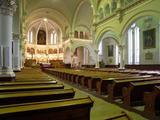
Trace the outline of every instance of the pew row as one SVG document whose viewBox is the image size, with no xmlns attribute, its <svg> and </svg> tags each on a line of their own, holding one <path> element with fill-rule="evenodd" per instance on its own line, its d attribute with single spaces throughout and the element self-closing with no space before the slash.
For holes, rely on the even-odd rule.
<svg viewBox="0 0 160 120">
<path fill-rule="evenodd" d="M 90 110 L 93 105 L 93 102 L 89 97 L 87 98 L 72 99 L 64 100 L 50 101 L 36 102 L 20 104 L 6 105 L 0 106 L 0 119 L 3 120 L 54 120 L 90 120 Z"/>
<path fill-rule="evenodd" d="M 1 86 L 0 88 L 0 92 L 11 92 L 24 91 L 39 90 L 48 90 L 59 89 L 63 89 L 64 87 L 64 85 L 60 84 L 56 84 L 42 85 L 35 84 L 33 85 L 24 85 L 12 86 L 8 85 L 10 86 Z"/>
<path fill-rule="evenodd" d="M 144 101 L 145 105 L 144 112 L 151 115 L 155 116 L 156 115 L 160 115 L 160 86 L 155 86 L 153 91 L 151 92 L 145 92 L 144 95 Z"/>
<path fill-rule="evenodd" d="M 140 105 L 144 104 L 143 98 L 144 94 L 144 92 L 149 92 L 153 91 L 155 85 L 160 85 L 160 80 L 153 80 L 155 81 L 151 81 L 137 82 L 131 82 L 129 85 L 129 87 L 124 87 L 122 91 L 123 95 L 123 103 L 128 106 Z"/>
<path fill-rule="evenodd" d="M 126 83 L 130 81 L 133 81 L 138 80 L 136 81 L 141 80 L 143 80 L 147 78 L 150 78 L 152 76 L 150 75 L 144 75 L 146 76 L 141 76 L 127 77 L 113 78 L 104 79 L 100 79 L 100 80 L 96 82 L 96 90 L 98 94 L 107 94 L 108 93 L 108 89 L 110 91 L 109 89 L 111 88 L 108 88 L 109 85 L 113 83 L 115 82 L 113 81 L 116 81 L 120 83 L 120 81 L 125 82 L 123 83 L 127 82 Z"/>
<path fill-rule="evenodd" d="M 152 81 L 159 80 L 160 78 L 160 77 L 151 77 L 147 76 L 149 77 L 145 76 L 142 76 L 138 78 L 138 76 L 136 80 L 136 78 L 130 79 L 131 78 L 126 79 L 122 80 L 124 79 L 120 80 L 116 80 L 116 79 L 109 83 L 107 93 L 108 91 L 108 99 L 112 101 L 113 100 L 117 98 L 122 98 L 122 91 L 123 87 L 128 87 L 131 81 L 132 82 L 139 82 Z"/>
<path fill-rule="evenodd" d="M 0 93 L 0 105 L 16 104 L 20 103 L 35 102 L 42 101 L 55 100 L 66 99 L 73 98 L 75 94 L 75 91 L 72 89 L 60 89 L 58 90 L 46 90 L 32 91 L 20 92 L 16 92 Z"/>
<path fill-rule="evenodd" d="M 54 75 L 62 80 L 66 80 L 68 81 L 87 88 L 90 90 L 96 90 L 98 94 L 103 94 L 107 93 L 107 87 L 110 82 L 114 80 L 113 79 L 117 79 L 117 80 L 121 78 L 122 79 L 126 79 L 126 80 L 130 78 L 131 79 L 142 78 L 149 77 L 151 76 L 143 76 L 133 75 L 121 73 L 117 73 L 101 72 L 91 71 L 79 70 L 57 69 L 45 69 L 45 73 L 46 72 L 50 74 Z M 119 76 L 118 77 L 118 78 L 115 77 Z M 86 73 L 87 71 L 87 75 Z M 112 79 L 110 79 L 111 77 Z"/>
</svg>

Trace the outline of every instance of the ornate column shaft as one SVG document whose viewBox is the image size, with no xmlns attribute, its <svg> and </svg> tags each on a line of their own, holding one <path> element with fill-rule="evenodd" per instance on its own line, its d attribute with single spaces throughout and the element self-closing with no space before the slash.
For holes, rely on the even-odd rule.
<svg viewBox="0 0 160 120">
<path fill-rule="evenodd" d="M 20 65 L 20 45 L 19 34 L 13 34 L 13 70 L 16 71 L 20 71 L 21 70 Z"/>
<path fill-rule="evenodd" d="M 98 55 L 99 50 L 95 50 L 96 58 L 96 63 L 95 68 L 100 68 L 99 61 L 99 53 Z"/>
<path fill-rule="evenodd" d="M 12 31 L 13 15 L 14 10 L 15 12 L 16 6 L 15 0 L 0 0 L 0 52 L 1 58 L 0 62 L 1 60 L 0 71 L 0 80 L 10 80 L 14 79 L 15 75 L 13 72 L 12 65 Z"/>
</svg>

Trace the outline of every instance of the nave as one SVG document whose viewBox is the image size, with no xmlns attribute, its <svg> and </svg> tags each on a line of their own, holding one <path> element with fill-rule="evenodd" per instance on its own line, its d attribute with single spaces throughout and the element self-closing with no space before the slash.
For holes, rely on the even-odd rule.
<svg viewBox="0 0 160 120">
<path fill-rule="evenodd" d="M 141 117 L 143 116 L 136 114 L 138 113 L 131 112 L 118 106 L 114 104 L 112 104 L 98 97 L 95 97 L 95 91 L 94 93 L 90 92 L 85 88 L 81 87 L 76 86 L 78 85 L 71 84 L 65 81 L 65 82 L 52 75 L 49 75 L 43 72 L 40 71 L 42 70 L 35 68 L 26 68 L 21 71 L 22 72 L 17 72 L 16 75 L 16 81 L 14 82 L 11 82 L 12 84 L 9 86 L 11 91 L 12 90 L 17 89 L 15 88 L 12 89 L 11 86 L 13 86 L 13 84 L 14 83 L 16 84 L 19 83 L 19 85 L 23 83 L 25 83 L 26 84 L 21 86 L 21 88 L 17 91 L 16 90 L 17 94 L 13 95 L 13 94 L 9 97 L 11 101 L 13 96 L 13 99 L 16 98 L 16 100 L 13 100 L 13 103 L 4 103 L 7 104 L 12 104 L 15 102 L 14 101 L 19 104 L 17 101 L 19 101 L 18 95 L 20 95 L 24 97 L 25 95 L 22 95 L 23 91 L 27 95 L 26 91 L 30 92 L 33 100 L 25 100 L 29 96 L 29 92 L 27 97 L 23 99 L 20 99 L 22 103 L 25 102 L 31 102 L 49 100 L 54 99 L 52 100 L 60 99 L 64 99 L 64 100 L 69 98 L 70 99 L 74 98 L 75 99 L 86 98 L 89 96 L 94 103 L 93 104 L 93 108 L 91 104 L 90 120 L 103 120 L 112 117 L 121 114 L 122 111 L 124 111 L 131 119 L 136 120 L 147 120 L 147 118 Z M 33 85 L 33 83 L 37 84 L 37 86 L 41 87 L 42 91 L 44 92 L 45 87 L 43 86 L 47 86 L 50 84 L 45 82 L 51 81 L 52 79 L 52 82 L 56 80 L 57 83 L 52 83 L 50 90 L 54 91 L 56 89 L 60 90 L 62 89 L 66 90 L 66 94 L 62 94 L 60 91 L 57 93 L 62 95 L 55 97 L 48 96 L 48 100 L 46 96 L 45 99 L 36 99 L 36 97 L 34 95 L 40 94 L 39 91 L 40 90 L 33 89 L 35 85 Z M 32 86 L 31 86 L 30 90 L 26 90 L 27 89 L 29 89 L 29 85 L 26 85 L 30 83 L 28 82 L 32 82 Z M 71 89 L 73 89 L 75 93 L 75 97 L 73 94 L 71 96 Z M 62 85 L 64 86 L 56 86 L 58 87 L 54 89 L 55 85 L 54 87 L 55 84 Z M 128 118 L 124 117 L 120 118 L 123 120 L 128 120 Z M 70 89 L 70 92 L 67 96 L 67 89 L 69 91 Z M 68 120 L 68 119 L 61 118 L 60 120 Z M 7 97 L 7 93 L 5 96 L 3 93 L 3 97 Z M 23 86 L 27 86 L 28 88 L 25 89 Z M 0 111 L 0 119 L 2 115 L 2 114 Z M 42 94 L 41 98 L 43 97 L 44 93 L 41 93 Z M 14 87 L 18 87 L 18 85 L 14 85 L 15 86 Z M 79 120 L 81 118 L 76 118 L 76 120 L 78 119 Z M 14 92 L 12 91 L 12 93 L 15 93 L 15 90 Z M 73 118 L 69 118 L 69 120 L 72 119 Z M 5 87 L 7 87 L 7 82 L 6 85 Z M 54 93 L 50 95 L 54 96 L 53 95 Z M 45 90 L 49 92 L 47 89 Z M 18 111 L 17 111 L 15 112 L 20 112 Z M 32 118 L 28 119 L 30 120 Z M 86 119 L 87 120 L 90 118 Z"/>
</svg>

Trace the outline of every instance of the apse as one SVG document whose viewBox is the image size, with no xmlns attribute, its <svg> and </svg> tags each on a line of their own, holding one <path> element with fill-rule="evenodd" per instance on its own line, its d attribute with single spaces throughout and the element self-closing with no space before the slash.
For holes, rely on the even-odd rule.
<svg viewBox="0 0 160 120">
<path fill-rule="evenodd" d="M 61 30 L 59 26 L 53 21 L 49 19 L 45 18 L 41 18 L 31 22 L 31 23 L 28 28 L 29 28 L 27 32 L 27 38 L 25 42 L 25 60 L 32 60 L 36 62 L 34 63 L 49 63 L 54 60 L 63 60 L 63 52 L 61 36 Z"/>
</svg>

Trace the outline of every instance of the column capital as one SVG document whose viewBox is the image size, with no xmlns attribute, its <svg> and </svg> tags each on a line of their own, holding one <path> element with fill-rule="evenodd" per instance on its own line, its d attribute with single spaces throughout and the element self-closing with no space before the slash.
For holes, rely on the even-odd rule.
<svg viewBox="0 0 160 120">
<path fill-rule="evenodd" d="M 16 4 L 16 0 L 0 0 L 0 14 L 7 15 L 13 15 L 13 14 L 16 10 L 16 6 L 17 8 Z"/>
<path fill-rule="evenodd" d="M 123 45 L 119 45 L 120 50 L 121 49 L 123 49 L 127 46 Z"/>
<path fill-rule="evenodd" d="M 100 50 L 96 49 L 93 51 L 97 54 L 100 52 L 98 51 Z"/>
<path fill-rule="evenodd" d="M 13 40 L 19 40 L 20 37 L 18 33 L 13 33 Z"/>
</svg>

